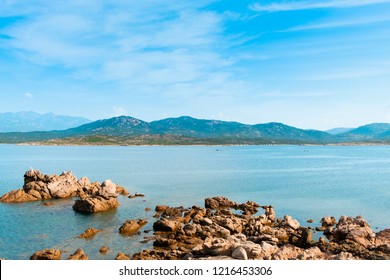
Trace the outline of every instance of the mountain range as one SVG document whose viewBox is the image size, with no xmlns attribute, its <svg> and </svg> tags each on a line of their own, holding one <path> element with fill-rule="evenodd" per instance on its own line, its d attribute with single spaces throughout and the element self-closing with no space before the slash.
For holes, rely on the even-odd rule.
<svg viewBox="0 0 390 280">
<path fill-rule="evenodd" d="M 226 121 L 197 119 L 187 116 L 171 118 L 148 122 L 128 116 L 121 116 L 87 123 L 71 128 L 48 131 L 16 132 L 0 133 L 0 143 L 24 143 L 39 142 L 45 144 L 115 144 L 125 145 L 142 144 L 270 144 L 327 144 L 350 143 L 390 143 L 390 124 L 384 123 L 376 123 L 363 126 L 353 129 L 341 129 L 328 132 L 316 130 L 305 130 L 275 122 L 252 125 Z"/>
<path fill-rule="evenodd" d="M 13 113 L 10 112 L 6 113 L 0 113 L 0 132 L 22 132 L 39 131 L 62 130 L 83 125 L 92 121 L 85 118 L 60 115 L 56 115 L 52 113 L 43 114 L 39 114 L 35 112 L 29 111 L 24 111 Z"/>
</svg>

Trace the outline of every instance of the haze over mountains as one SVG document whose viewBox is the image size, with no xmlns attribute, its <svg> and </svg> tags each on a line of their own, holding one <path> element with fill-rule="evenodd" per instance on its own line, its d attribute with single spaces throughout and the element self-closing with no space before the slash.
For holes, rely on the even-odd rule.
<svg viewBox="0 0 390 280">
<path fill-rule="evenodd" d="M 92 121 L 81 117 L 75 117 L 60 115 L 56 115 L 52 113 L 43 114 L 39 114 L 35 112 L 29 111 L 25 111 L 23 112 L 18 112 L 14 113 L 10 112 L 4 113 L 0 113 L 0 132 L 23 132 L 38 131 L 61 130 L 79 126 L 88 123 Z"/>
<path fill-rule="evenodd" d="M 49 127 L 56 129 L 51 131 L 17 132 L 0 133 L 0 143 L 17 143 L 50 141 L 57 144 L 76 143 L 87 144 L 91 141 L 98 143 L 114 143 L 133 144 L 125 139 L 137 139 L 136 144 L 147 143 L 201 144 L 326 144 L 360 142 L 377 143 L 390 143 L 390 124 L 384 123 L 369 124 L 355 129 L 337 129 L 327 132 L 316 130 L 305 130 L 275 122 L 263 124 L 250 125 L 237 122 L 198 119 L 187 116 L 171 118 L 148 122 L 128 116 L 122 116 L 85 123 L 86 119 L 62 116 L 51 114 L 37 116 L 34 112 L 25 112 L 24 118 L 29 115 L 35 116 L 22 125 L 20 115 L 16 120 L 8 122 L 8 130 L 14 122 L 20 131 L 37 128 L 44 123 Z M 66 129 L 58 129 L 60 125 L 64 126 L 80 122 L 85 124 Z M 5 118 L 0 118 L 0 128 L 7 126 L 3 123 Z M 44 118 L 47 122 L 40 121 L 34 124 L 34 120 L 42 120 Z"/>
</svg>

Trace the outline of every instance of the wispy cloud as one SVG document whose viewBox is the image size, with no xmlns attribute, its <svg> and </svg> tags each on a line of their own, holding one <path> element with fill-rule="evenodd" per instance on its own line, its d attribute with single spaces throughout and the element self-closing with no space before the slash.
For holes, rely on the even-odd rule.
<svg viewBox="0 0 390 280">
<path fill-rule="evenodd" d="M 28 92 L 24 94 L 25 97 L 29 99 L 33 99 L 33 97 L 34 97 L 32 93 Z"/>
<path fill-rule="evenodd" d="M 297 79 L 312 81 L 327 81 L 336 80 L 357 79 L 366 78 L 371 77 L 389 75 L 390 74 L 390 70 L 386 69 L 372 68 L 373 69 L 365 68 L 359 69 L 335 69 L 330 73 L 308 75 Z"/>
<path fill-rule="evenodd" d="M 330 21 L 321 23 L 313 24 L 308 24 L 306 25 L 293 27 L 279 32 L 289 32 L 298 31 L 311 30 L 322 29 L 333 28 L 346 27 L 350 27 L 358 25 L 366 25 L 379 23 L 386 22 L 390 21 L 390 17 L 389 16 L 385 17 L 380 17 L 376 16 L 374 17 L 366 18 L 362 18 L 346 20 Z"/>
<path fill-rule="evenodd" d="M 281 2 L 283 3 L 278 2 L 269 4 L 265 4 L 255 3 L 249 6 L 251 10 L 259 12 L 278 12 L 283 11 L 306 10 L 313 9 L 336 8 L 342 8 L 362 6 L 376 4 L 386 3 L 390 3 L 390 0 L 330 0 L 324 1 L 326 0 L 319 1 L 314 0 L 312 1 L 299 1 Z"/>
</svg>

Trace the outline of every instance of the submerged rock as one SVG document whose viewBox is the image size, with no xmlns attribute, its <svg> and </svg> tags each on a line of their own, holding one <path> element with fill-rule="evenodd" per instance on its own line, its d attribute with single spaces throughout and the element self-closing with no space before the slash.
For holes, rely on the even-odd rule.
<svg viewBox="0 0 390 280">
<path fill-rule="evenodd" d="M 98 232 L 102 232 L 100 231 L 102 230 L 93 228 L 87 228 L 89 229 L 85 230 L 86 231 L 78 236 L 80 238 L 89 238 L 87 239 L 93 238 Z"/>
</svg>

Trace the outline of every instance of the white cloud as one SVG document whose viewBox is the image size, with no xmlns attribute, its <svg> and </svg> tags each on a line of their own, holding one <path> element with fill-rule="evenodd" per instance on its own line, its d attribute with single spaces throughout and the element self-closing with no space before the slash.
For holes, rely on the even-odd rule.
<svg viewBox="0 0 390 280">
<path fill-rule="evenodd" d="M 321 23 L 304 25 L 302 26 L 293 27 L 282 31 L 280 32 L 286 32 L 299 31 L 310 30 L 323 29 L 332 28 L 347 27 L 359 25 L 365 25 L 378 23 L 390 21 L 390 17 L 386 16 L 387 17 L 382 17 L 374 16 L 376 17 L 354 19 L 339 21 L 330 21 Z"/>
<path fill-rule="evenodd" d="M 33 99 L 33 97 L 34 97 L 32 93 L 28 92 L 24 94 L 25 97 L 29 99 Z"/>
<path fill-rule="evenodd" d="M 251 10 L 259 12 L 275 12 L 284 11 L 305 10 L 312 9 L 335 8 L 343 8 L 361 6 L 376 4 L 385 3 L 390 3 L 390 0 L 326 0 L 328 1 L 323 0 L 321 1 L 315 0 L 313 1 L 294 1 L 278 3 L 265 4 L 255 3 L 249 6 Z"/>
</svg>

